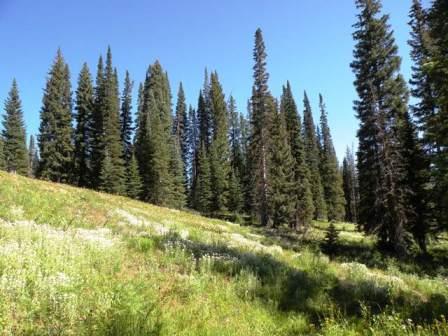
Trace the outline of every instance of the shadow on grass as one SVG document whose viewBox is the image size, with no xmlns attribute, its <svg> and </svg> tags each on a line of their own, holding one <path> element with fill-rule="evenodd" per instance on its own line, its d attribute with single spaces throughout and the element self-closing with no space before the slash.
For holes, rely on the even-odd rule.
<svg viewBox="0 0 448 336">
<path fill-rule="evenodd" d="M 358 241 L 346 241 L 339 239 L 335 247 L 335 252 L 332 256 L 333 260 L 341 263 L 346 262 L 356 262 L 364 264 L 370 268 L 376 268 L 386 270 L 392 265 L 396 267 L 403 273 L 414 273 L 420 275 L 424 275 L 435 276 L 439 275 L 448 277 L 448 249 L 439 247 L 431 249 L 429 253 L 418 253 L 404 260 L 397 258 L 393 251 L 379 246 L 375 244 L 369 244 L 362 240 Z M 318 239 L 310 233 L 303 234 L 282 228 L 276 230 L 260 227 L 256 229 L 257 233 L 264 237 L 262 243 L 269 246 L 273 244 L 298 252 L 305 248 L 310 248 L 316 251 L 322 251 L 321 246 L 322 238 Z M 340 229 L 339 232 L 344 232 Z"/>
<path fill-rule="evenodd" d="M 200 263 L 201 259 L 208 256 L 216 256 L 208 271 L 223 274 L 234 279 L 243 273 L 250 273 L 257 277 L 259 285 L 252 289 L 252 297 L 256 298 L 282 312 L 300 312 L 306 314 L 312 322 L 319 323 L 324 317 L 334 314 L 336 310 L 346 317 L 361 316 L 365 307 L 373 314 L 389 311 L 402 312 L 404 316 L 410 317 L 425 322 L 431 322 L 447 311 L 448 303 L 443 295 L 424 301 L 420 296 L 404 291 L 391 291 L 387 285 L 378 284 L 375 280 L 341 280 L 328 269 L 328 264 L 316 258 L 307 269 L 298 269 L 276 259 L 271 254 L 247 252 L 220 244 L 207 244 L 200 242 L 183 239 L 174 232 L 162 237 L 140 238 L 146 240 L 153 239 L 150 247 L 164 250 L 168 246 L 175 246 L 185 251 L 186 255 L 193 255 L 197 265 L 197 271 L 201 272 Z"/>
</svg>

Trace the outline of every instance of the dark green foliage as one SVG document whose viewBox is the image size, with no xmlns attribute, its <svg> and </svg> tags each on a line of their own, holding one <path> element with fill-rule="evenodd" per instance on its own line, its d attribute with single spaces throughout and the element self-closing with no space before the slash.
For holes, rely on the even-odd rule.
<svg viewBox="0 0 448 336">
<path fill-rule="evenodd" d="M 211 74 L 211 83 L 209 93 L 209 99 L 210 103 L 213 129 L 213 135 L 209 150 L 209 156 L 213 189 L 212 190 L 213 194 L 212 211 L 220 213 L 227 210 L 228 194 L 229 188 L 228 183 L 231 169 L 230 164 L 230 151 L 228 139 L 228 115 L 223 91 L 216 72 Z"/>
<path fill-rule="evenodd" d="M 332 258 L 337 250 L 337 245 L 339 233 L 336 228 L 334 224 L 334 221 L 330 221 L 330 223 L 326 232 L 325 238 L 323 243 L 322 246 L 323 251 L 329 255 L 331 259 Z"/>
<path fill-rule="evenodd" d="M 381 243 L 402 256 L 407 253 L 407 240 L 409 231 L 415 224 L 413 214 L 416 210 L 410 199 L 414 192 L 409 173 L 410 165 L 408 151 L 414 149 L 406 148 L 404 141 L 405 128 L 410 121 L 407 115 L 408 96 L 405 83 L 399 72 L 401 59 L 397 55 L 397 47 L 389 27 L 387 15 L 379 16 L 381 6 L 378 0 L 358 0 L 356 3 L 359 10 L 358 21 L 354 26 L 356 30 L 354 36 L 356 43 L 354 54 L 355 58 L 351 65 L 356 77 L 355 84 L 359 97 L 355 104 L 355 109 L 360 122 L 360 128 L 358 132 L 359 145 L 358 158 L 358 166 L 360 197 L 359 220 L 366 232 L 377 232 Z"/>
<path fill-rule="evenodd" d="M 198 153 L 197 168 L 197 175 L 195 181 L 195 186 L 193 192 L 193 204 L 195 209 L 203 213 L 209 213 L 212 205 L 213 197 L 211 179 L 210 162 L 207 156 L 207 152 L 206 147 L 204 142 L 202 142 Z"/>
<path fill-rule="evenodd" d="M 187 112 L 187 108 L 185 100 L 185 96 L 182 84 L 180 82 L 177 98 L 176 108 L 175 113 L 175 117 L 173 121 L 173 132 L 175 139 L 175 143 L 176 147 L 180 149 L 180 155 L 182 160 L 183 170 L 181 173 L 181 177 L 183 178 L 184 189 L 188 190 L 189 186 L 187 177 L 189 173 L 189 158 L 190 146 L 189 142 L 190 138 L 188 133 L 190 132 L 189 120 Z"/>
<path fill-rule="evenodd" d="M 284 114 L 277 111 L 276 104 L 273 98 L 269 101 L 270 107 L 274 112 L 274 116 L 270 133 L 271 141 L 269 151 L 269 160 L 270 164 L 268 172 L 269 176 L 269 181 L 267 198 L 269 206 L 268 208 L 270 221 L 270 226 L 277 227 L 281 225 L 290 225 L 294 223 L 297 205 L 297 197 L 295 191 L 295 185 L 294 172 L 295 161 L 292 156 L 285 124 Z"/>
<path fill-rule="evenodd" d="M 345 157 L 343 161 L 342 173 L 343 177 L 343 187 L 345 198 L 345 220 L 354 223 L 358 223 L 358 217 L 359 195 L 357 176 L 356 165 L 354 156 L 353 151 L 347 148 Z"/>
<path fill-rule="evenodd" d="M 185 169 L 188 188 L 185 189 L 188 191 L 188 204 L 192 205 L 192 198 L 194 182 L 197 170 L 196 168 L 197 164 L 197 160 L 196 160 L 198 149 L 199 133 L 197 116 L 196 111 L 191 105 L 188 112 L 188 119 L 186 135 L 188 138 L 187 142 L 188 146 L 186 161 L 186 165 Z"/>
<path fill-rule="evenodd" d="M 3 152 L 4 164 L 7 171 L 16 173 L 22 175 L 28 175 L 29 171 L 28 156 L 25 127 L 24 123 L 20 97 L 16 80 L 14 78 L 11 89 L 5 102 L 3 121 L 2 120 L 3 128 L 2 134 L 3 142 Z"/>
<path fill-rule="evenodd" d="M 91 169 L 92 173 L 90 182 L 93 187 L 98 188 L 100 183 L 99 178 L 101 170 L 101 166 L 104 153 L 104 123 L 103 112 L 104 90 L 104 64 L 102 56 L 100 56 L 98 62 L 96 80 L 94 91 L 94 105 L 92 125 L 92 133 L 91 144 L 92 148 L 91 165 Z"/>
<path fill-rule="evenodd" d="M 74 150 L 74 171 L 73 182 L 77 185 L 83 187 L 91 186 L 90 180 L 92 176 L 91 166 L 92 148 L 93 115 L 95 106 L 94 103 L 94 96 L 92 80 L 87 64 L 85 62 L 79 76 L 78 81 L 78 85 L 76 93 L 76 113 L 75 117 L 76 121 L 76 126 L 74 138 L 75 147 Z"/>
<path fill-rule="evenodd" d="M 255 44 L 253 54 L 255 64 L 253 68 L 254 72 L 254 82 L 251 101 L 251 130 L 248 159 L 250 161 L 251 183 L 251 208 L 253 216 L 263 225 L 267 225 L 270 222 L 268 210 L 268 199 L 267 195 L 269 186 L 268 174 L 269 166 L 269 146 L 270 139 L 269 132 L 272 122 L 273 111 L 267 107 L 270 96 L 268 85 L 268 81 L 269 75 L 266 69 L 266 52 L 261 29 L 257 29 L 255 36 Z"/>
<path fill-rule="evenodd" d="M 320 118 L 321 140 L 321 158 L 320 167 L 322 182 L 329 220 L 342 221 L 345 216 L 345 202 L 344 193 L 342 185 L 342 176 L 340 172 L 337 157 L 334 148 L 330 130 L 328 123 L 327 114 L 321 94 L 319 97 L 321 114 Z"/>
<path fill-rule="evenodd" d="M 243 195 L 241 187 L 241 179 L 236 170 L 232 168 L 229 179 L 228 184 L 229 191 L 228 192 L 228 210 L 232 212 L 237 213 L 241 212 L 243 205 Z"/>
<path fill-rule="evenodd" d="M 433 95 L 436 108 L 435 114 L 430 117 L 427 123 L 429 141 L 433 144 L 434 150 L 431 157 L 432 169 L 432 178 L 435 185 L 434 192 L 434 199 L 436 202 L 435 215 L 438 221 L 439 230 L 448 228 L 448 75 L 448 3 L 444 0 L 435 0 L 429 12 L 429 22 L 431 41 L 432 39 L 430 63 L 424 65 L 424 70 L 429 76 L 433 90 Z"/>
<path fill-rule="evenodd" d="M 113 67 L 111 50 L 108 47 L 104 76 L 102 83 L 102 90 L 103 95 L 101 101 L 101 109 L 103 129 L 102 138 L 103 142 L 101 147 L 103 147 L 101 167 L 101 177 L 100 186 L 101 190 L 116 194 L 124 195 L 126 191 L 126 178 L 125 163 L 123 159 L 124 150 L 120 132 L 120 106 L 119 97 L 118 80 L 116 71 Z M 106 163 L 106 152 L 110 161 L 110 167 L 103 167 Z M 110 170 L 110 174 L 103 174 L 103 170 Z M 104 180 L 109 177 L 111 180 Z"/>
<path fill-rule="evenodd" d="M 159 62 L 157 60 L 148 70 L 143 90 L 143 97 L 140 98 L 138 122 L 136 137 L 136 154 L 143 183 L 143 199 L 158 205 L 173 207 L 180 207 L 184 206 L 185 196 L 183 173 L 183 166 L 180 154 L 180 149 L 176 146 L 176 142 L 172 133 L 171 99 L 168 79 Z"/>
<path fill-rule="evenodd" d="M 286 87 L 283 87 L 283 93 L 281 99 L 280 111 L 284 115 L 287 134 L 292 156 L 294 160 L 294 172 L 297 200 L 295 220 L 291 222 L 295 229 L 304 228 L 311 224 L 314 212 L 314 208 L 310 182 L 310 173 L 306 161 L 302 131 L 301 121 L 294 98 L 292 94 L 291 87 L 288 80 Z"/>
<path fill-rule="evenodd" d="M 128 166 L 127 173 L 127 177 L 126 192 L 127 196 L 132 198 L 137 199 L 140 197 L 142 190 L 142 182 L 139 171 L 138 167 L 138 163 L 137 161 L 134 153 L 132 153 L 130 161 Z"/>
<path fill-rule="evenodd" d="M 132 155 L 132 135 L 133 129 L 132 122 L 132 96 L 133 82 L 131 79 L 128 71 L 126 71 L 124 86 L 121 99 L 120 127 L 120 135 L 123 147 L 123 157 L 125 161 L 127 167 L 129 167 Z"/>
<path fill-rule="evenodd" d="M 235 212 L 239 212 L 243 209 L 244 195 L 243 185 L 246 179 L 245 175 L 246 173 L 245 150 L 245 140 L 243 137 L 244 117 L 239 114 L 236 107 L 236 103 L 233 97 L 230 96 L 228 104 L 229 126 L 230 155 L 231 173 L 229 184 L 229 210 Z"/>
<path fill-rule="evenodd" d="M 425 71 L 425 67 L 430 61 L 432 42 L 429 30 L 427 13 L 421 4 L 420 0 L 413 0 L 412 7 L 410 13 L 411 40 L 408 42 L 411 48 L 411 57 L 414 62 L 412 76 L 410 83 L 412 85 L 411 94 L 419 100 L 412 106 L 412 111 L 416 119 L 418 128 L 422 133 L 422 141 L 428 153 L 434 151 L 431 138 L 434 134 L 434 116 L 436 112 L 436 104 L 429 74 Z"/>
<path fill-rule="evenodd" d="M 61 50 L 58 50 L 56 58 L 51 68 L 44 93 L 43 104 L 40 114 L 40 123 L 38 140 L 40 156 L 39 175 L 42 178 L 57 182 L 70 182 L 72 173 L 73 161 L 73 149 L 72 106 L 70 76 L 68 67 L 63 58 Z"/>
<path fill-rule="evenodd" d="M 30 177 L 36 177 L 36 175 L 39 163 L 39 159 L 35 137 L 32 135 L 30 135 L 29 145 L 28 154 L 29 171 L 28 174 Z"/>
<path fill-rule="evenodd" d="M 6 168 L 4 153 L 4 141 L 1 134 L 0 135 L 0 170 L 5 170 Z"/>
<path fill-rule="evenodd" d="M 311 106 L 307 95 L 305 91 L 304 96 L 304 104 L 303 127 L 303 133 L 306 163 L 310 172 L 310 177 L 311 191 L 313 196 L 314 212 L 314 219 L 327 219 L 327 207 L 325 201 L 319 166 L 320 159 L 319 144 L 316 134 L 316 130 L 312 115 Z"/>
</svg>

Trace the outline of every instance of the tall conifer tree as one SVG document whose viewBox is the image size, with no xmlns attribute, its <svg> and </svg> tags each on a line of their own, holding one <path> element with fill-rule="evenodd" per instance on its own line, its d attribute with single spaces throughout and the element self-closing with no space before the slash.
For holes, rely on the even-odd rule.
<svg viewBox="0 0 448 336">
<path fill-rule="evenodd" d="M 435 184 L 434 195 L 434 199 L 436 202 L 436 216 L 439 228 L 448 229 L 448 75 L 448 3 L 444 0 L 434 0 L 429 11 L 429 18 L 430 33 L 432 44 L 430 61 L 425 68 L 425 72 L 430 78 L 433 90 L 433 95 L 436 106 L 436 113 L 428 120 L 428 126 L 430 130 L 429 139 L 434 145 L 435 150 L 431 158 L 433 183 Z"/>
<path fill-rule="evenodd" d="M 26 143 L 26 135 L 20 96 L 16 80 L 14 78 L 11 89 L 5 102 L 5 114 L 3 118 L 3 129 L 2 133 L 3 143 L 3 154 L 5 166 L 7 171 L 16 173 L 22 175 L 28 175 L 29 171 L 27 146 Z"/>
<path fill-rule="evenodd" d="M 39 176 L 45 179 L 57 182 L 67 182 L 71 181 L 73 161 L 73 149 L 72 106 L 70 76 L 68 66 L 64 60 L 61 50 L 59 49 L 55 60 L 50 71 L 43 97 L 43 105 L 40 113 L 39 142 L 40 155 Z"/>
<path fill-rule="evenodd" d="M 101 174 L 100 188 L 105 191 L 116 194 L 125 194 L 126 188 L 126 178 L 125 163 L 123 159 L 124 148 L 121 141 L 120 126 L 120 108 L 118 82 L 117 73 L 112 64 L 112 55 L 110 46 L 107 51 L 107 55 L 103 83 L 103 91 L 101 114 L 102 112 L 103 132 L 103 149 L 101 166 L 101 170 L 107 170 Z"/>
<path fill-rule="evenodd" d="M 347 148 L 345 158 L 344 156 L 342 172 L 343 176 L 343 186 L 346 203 L 345 204 L 345 220 L 352 223 L 358 223 L 358 206 L 359 200 L 357 176 L 355 159 L 353 152 L 350 148 Z"/>
<path fill-rule="evenodd" d="M 320 158 L 319 144 L 315 126 L 313 119 L 311 107 L 306 91 L 304 94 L 304 104 L 303 127 L 303 134 L 305 149 L 305 157 L 310 173 L 311 190 L 313 197 L 313 202 L 315 211 L 314 216 L 315 219 L 327 219 L 327 209 L 325 201 L 319 166 Z"/>
<path fill-rule="evenodd" d="M 270 138 L 269 131 L 272 123 L 273 111 L 270 110 L 268 102 L 270 98 L 270 94 L 268 86 L 268 81 L 269 75 L 266 69 L 266 52 L 261 29 L 257 29 L 255 36 L 255 44 L 253 54 L 255 64 L 253 68 L 254 72 L 254 81 L 253 90 L 251 101 L 251 125 L 250 148 L 249 159 L 251 163 L 251 182 L 252 188 L 251 193 L 252 213 L 262 225 L 267 225 L 270 221 L 268 209 L 268 196 L 269 182 L 268 178 L 269 162 L 269 144 Z"/>
<path fill-rule="evenodd" d="M 39 161 L 38 153 L 35 139 L 34 135 L 30 135 L 29 145 L 28 154 L 29 171 L 28 175 L 31 177 L 36 177 L 37 169 L 38 169 Z"/>
<path fill-rule="evenodd" d="M 328 215 L 328 220 L 340 221 L 344 219 L 345 215 L 345 201 L 341 175 L 337 158 L 332 139 L 330 129 L 328 123 L 327 112 L 324 104 L 322 95 L 319 95 L 319 103 L 321 115 L 320 118 L 321 140 L 321 175 Z"/>
<path fill-rule="evenodd" d="M 132 96 L 133 82 L 128 71 L 126 71 L 124 86 L 121 99 L 120 126 L 120 137 L 122 142 L 123 148 L 123 156 L 127 169 L 129 169 L 131 159 L 132 155 L 132 135 L 133 131 L 132 108 Z"/>
<path fill-rule="evenodd" d="M 209 93 L 209 98 L 211 111 L 213 130 L 213 136 L 209 151 L 209 156 L 211 171 L 213 190 L 213 197 L 212 210 L 216 212 L 221 212 L 227 210 L 229 187 L 228 183 L 231 171 L 230 162 L 230 151 L 228 139 L 228 114 L 224 94 L 216 72 L 211 73 L 211 83 Z"/>
<path fill-rule="evenodd" d="M 294 170 L 295 162 L 291 152 L 290 146 L 284 118 L 284 114 L 277 111 L 277 105 L 272 97 L 268 102 L 268 108 L 273 110 L 272 128 L 270 133 L 271 141 L 269 151 L 269 181 L 267 198 L 269 206 L 269 218 L 273 227 L 277 227 L 283 225 L 295 226 L 295 217 L 297 210 L 297 198 L 294 174 Z"/>
<path fill-rule="evenodd" d="M 280 108 L 281 112 L 284 116 L 287 133 L 292 156 L 294 160 L 294 174 L 297 198 L 295 220 L 293 223 L 294 228 L 298 229 L 302 229 L 311 223 L 314 213 L 314 208 L 310 182 L 310 173 L 306 161 L 301 122 L 296 103 L 294 99 L 289 81 L 283 89 Z"/>
<path fill-rule="evenodd" d="M 74 151 L 74 173 L 73 180 L 76 185 L 83 187 L 91 186 L 90 181 L 92 174 L 91 166 L 92 148 L 93 115 L 95 106 L 94 103 L 94 94 L 92 81 L 89 69 L 86 63 L 84 63 L 78 79 L 78 85 L 76 93 L 76 105 L 75 107 L 76 113 L 75 117 L 76 121 L 76 125 L 74 139 L 75 146 Z"/>
<path fill-rule="evenodd" d="M 358 165 L 360 196 L 359 221 L 367 232 L 377 232 L 381 243 L 395 250 L 401 257 L 407 253 L 407 234 L 416 224 L 416 207 L 412 201 L 412 195 L 415 191 L 409 169 L 411 165 L 409 152 L 416 148 L 409 148 L 405 140 L 410 128 L 407 109 L 408 95 L 405 83 L 399 72 L 401 60 L 397 54 L 397 47 L 388 23 L 388 15 L 380 15 L 381 5 L 378 0 L 357 0 L 356 5 L 359 10 L 358 21 L 354 26 L 356 30 L 354 36 L 356 43 L 354 54 L 355 58 L 351 65 L 356 77 L 355 84 L 359 97 L 355 104 L 355 109 L 360 122 L 360 128 L 358 132 L 359 145 L 358 158 Z"/>
</svg>

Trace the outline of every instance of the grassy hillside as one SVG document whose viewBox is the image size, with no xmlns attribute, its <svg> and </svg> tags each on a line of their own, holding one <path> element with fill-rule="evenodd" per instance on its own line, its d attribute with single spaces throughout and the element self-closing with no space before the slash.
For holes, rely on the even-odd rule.
<svg viewBox="0 0 448 336">
<path fill-rule="evenodd" d="M 358 233 L 353 225 L 346 223 L 336 224 L 340 234 L 337 256 L 331 261 L 319 249 L 327 224 L 317 222 L 304 238 L 284 231 L 274 232 L 266 229 L 245 227 L 184 212 L 161 208 L 128 199 L 76 188 L 19 177 L 0 172 L 0 335 L 310 335 L 448 335 L 448 325 L 443 314 L 448 313 L 447 246 L 440 244 L 431 246 L 434 257 L 402 263 L 376 252 L 373 240 Z"/>
</svg>

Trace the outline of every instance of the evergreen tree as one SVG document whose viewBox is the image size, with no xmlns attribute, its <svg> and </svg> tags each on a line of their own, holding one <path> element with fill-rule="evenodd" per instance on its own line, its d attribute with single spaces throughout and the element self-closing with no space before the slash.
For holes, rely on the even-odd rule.
<svg viewBox="0 0 448 336">
<path fill-rule="evenodd" d="M 322 247 L 324 252 L 328 254 L 330 258 L 331 260 L 337 250 L 337 244 L 339 233 L 336 228 L 334 224 L 334 221 L 330 221 L 330 224 L 326 232 L 325 238 Z"/>
<path fill-rule="evenodd" d="M 217 212 L 222 212 L 227 210 L 228 194 L 229 190 L 228 182 L 231 170 L 230 163 L 230 152 L 228 138 L 228 115 L 223 91 L 216 72 L 211 74 L 211 83 L 209 93 L 209 99 L 210 103 L 213 129 L 213 136 L 209 151 L 209 156 L 213 189 L 213 194 L 212 211 Z"/>
<path fill-rule="evenodd" d="M 180 173 L 183 177 L 184 189 L 187 190 L 188 188 L 188 178 L 187 180 L 189 161 L 188 163 L 190 147 L 189 142 L 189 121 L 187 113 L 187 109 L 183 87 L 181 82 L 179 85 L 175 114 L 175 117 L 173 123 L 173 133 L 175 137 L 175 144 L 180 150 L 184 171 Z"/>
<path fill-rule="evenodd" d="M 30 135 L 29 145 L 28 156 L 29 170 L 28 175 L 31 177 L 35 177 L 36 175 L 39 163 L 39 159 L 34 135 Z"/>
<path fill-rule="evenodd" d="M 269 217 L 272 222 L 271 225 L 277 227 L 284 224 L 295 226 L 295 216 L 297 209 L 297 197 L 295 192 L 295 188 L 294 170 L 295 162 L 290 149 L 289 141 L 284 119 L 284 114 L 277 112 L 276 104 L 273 98 L 269 100 L 269 107 L 274 111 L 274 115 L 272 123 L 272 128 L 270 134 L 271 138 L 271 142 L 269 150 L 270 162 L 268 174 L 269 174 L 269 181 L 267 198 L 269 206 Z"/>
<path fill-rule="evenodd" d="M 337 158 L 334 147 L 328 122 L 327 114 L 322 95 L 319 96 L 321 114 L 320 119 L 321 139 L 321 171 L 322 183 L 324 191 L 325 201 L 327 206 L 328 218 L 330 220 L 340 221 L 344 219 L 345 215 L 345 202 L 342 179 Z"/>
<path fill-rule="evenodd" d="M 343 161 L 343 186 L 345 198 L 345 220 L 352 223 L 358 223 L 358 204 L 359 200 L 358 187 L 356 167 L 353 151 L 347 148 L 345 157 Z"/>
<path fill-rule="evenodd" d="M 434 191 L 434 200 L 436 201 L 435 216 L 438 221 L 438 228 L 448 229 L 448 75 L 448 3 L 444 0 L 434 0 L 431 8 L 429 12 L 429 18 L 430 33 L 432 44 L 430 62 L 423 67 L 430 79 L 432 85 L 434 101 L 436 106 L 436 112 L 427 122 L 429 130 L 428 135 L 430 141 L 433 145 L 434 151 L 431 158 L 432 168 L 432 179 L 435 186 Z"/>
<path fill-rule="evenodd" d="M 5 114 L 3 118 L 3 129 L 2 133 L 3 141 L 3 153 L 5 166 L 7 171 L 23 175 L 28 175 L 28 154 L 26 144 L 26 135 L 20 98 L 16 80 L 14 78 L 11 89 L 5 102 Z"/>
<path fill-rule="evenodd" d="M 73 160 L 73 148 L 72 105 L 70 76 L 68 66 L 64 60 L 61 50 L 58 50 L 56 58 L 50 71 L 43 97 L 43 105 L 40 114 L 40 121 L 39 134 L 38 138 L 40 155 L 39 176 L 45 179 L 57 182 L 68 182 L 71 180 Z"/>
<path fill-rule="evenodd" d="M 139 171 L 138 167 L 138 163 L 137 161 L 134 153 L 132 153 L 129 165 L 127 172 L 127 185 L 126 190 L 127 192 L 127 196 L 132 198 L 137 200 L 140 196 L 142 191 L 142 182 Z"/>
<path fill-rule="evenodd" d="M 193 204 L 195 209 L 205 214 L 209 213 L 212 205 L 213 197 L 211 179 L 210 164 L 209 160 L 207 156 L 207 152 L 206 147 L 204 142 L 202 142 L 198 153 L 197 168 L 197 174 L 195 183 L 195 187 L 193 191 Z"/>
<path fill-rule="evenodd" d="M 92 148 L 93 115 L 94 111 L 94 97 L 93 86 L 90 72 L 86 63 L 84 63 L 78 79 L 78 85 L 76 93 L 76 116 L 76 125 L 74 137 L 74 174 L 73 179 L 75 184 L 81 187 L 91 186 L 90 179 L 92 176 L 91 166 Z"/>
<path fill-rule="evenodd" d="M 294 174 L 296 189 L 297 200 L 295 220 L 292 224 L 295 229 L 306 227 L 311 224 L 314 212 L 314 208 L 313 201 L 309 179 L 310 175 L 306 162 L 301 122 L 296 103 L 294 99 L 289 81 L 288 80 L 286 87 L 283 87 L 283 93 L 281 99 L 281 104 L 280 108 L 281 112 L 284 116 L 287 133 L 292 156 L 294 160 Z"/>
<path fill-rule="evenodd" d="M 254 72 L 254 81 L 253 90 L 251 101 L 251 130 L 249 155 L 249 159 L 251 163 L 251 194 L 252 212 L 255 217 L 262 225 L 267 225 L 270 221 L 268 209 L 269 207 L 267 195 L 269 187 L 268 173 L 269 167 L 269 143 L 270 139 L 269 132 L 272 122 L 272 116 L 273 112 L 268 107 L 268 102 L 270 98 L 270 94 L 268 86 L 268 80 L 269 76 L 266 69 L 266 52 L 261 29 L 257 29 L 255 36 L 255 44 L 253 54 L 255 64 L 253 68 Z"/>
<path fill-rule="evenodd" d="M 379 15 L 382 6 L 378 0 L 356 0 L 357 7 L 360 11 L 357 22 L 354 26 L 356 30 L 354 36 L 356 43 L 354 54 L 355 58 L 351 65 L 356 77 L 355 84 L 359 98 L 355 103 L 355 109 L 360 120 L 358 162 L 360 197 L 359 220 L 366 232 L 377 232 L 381 244 L 394 249 L 399 256 L 407 254 L 407 235 L 414 225 L 416 208 L 412 201 L 413 187 L 409 170 L 410 165 L 408 152 L 415 151 L 405 145 L 405 135 L 410 122 L 407 111 L 408 96 L 405 82 L 399 72 L 401 60 L 397 54 L 397 47 L 388 23 L 388 15 Z"/>
<path fill-rule="evenodd" d="M 412 86 L 411 94 L 418 100 L 411 108 L 417 122 L 417 125 L 422 134 L 422 141 L 428 154 L 432 153 L 435 149 L 431 138 L 434 133 L 434 116 L 436 112 L 436 104 L 431 81 L 429 75 L 425 69 L 425 67 L 430 61 L 432 42 L 429 30 L 427 14 L 425 10 L 422 6 L 420 0 L 413 0 L 410 14 L 411 40 L 408 42 L 411 48 L 411 57 L 414 62 L 412 69 L 412 76 L 410 83 Z"/>
<path fill-rule="evenodd" d="M 303 133 L 306 162 L 310 172 L 311 191 L 313 196 L 314 212 L 314 219 L 327 219 L 327 209 L 324 197 L 324 192 L 322 184 L 319 166 L 320 158 L 319 143 L 317 139 L 315 125 L 313 119 L 310 103 L 307 95 L 305 91 L 304 96 L 304 104 L 303 127 Z"/>
<path fill-rule="evenodd" d="M 196 110 L 190 105 L 188 113 L 188 126 L 186 135 L 188 136 L 188 146 L 187 167 L 185 168 L 188 185 L 188 194 L 189 198 L 188 202 L 191 207 L 192 205 L 192 197 L 194 185 L 194 181 L 197 173 L 196 165 L 197 166 L 196 158 L 197 158 L 199 136 L 198 123 L 197 119 Z"/>
<path fill-rule="evenodd" d="M 93 187 L 99 188 L 100 184 L 100 180 L 99 179 L 101 170 L 101 166 L 104 154 L 104 120 L 103 116 L 104 100 L 104 64 L 102 56 L 100 56 L 98 62 L 96 80 L 94 91 L 94 105 L 92 123 L 92 132 L 91 145 L 92 149 L 91 162 L 91 175 L 90 182 Z"/>
<path fill-rule="evenodd" d="M 103 94 L 101 108 L 103 128 L 103 143 L 102 147 L 104 151 L 102 157 L 104 162 L 101 162 L 101 182 L 100 186 L 101 190 L 106 191 L 110 193 L 123 195 L 126 191 L 126 178 L 125 163 L 123 159 L 124 148 L 121 141 L 120 126 L 120 106 L 119 97 L 118 80 L 116 71 L 113 67 L 111 49 L 108 48 L 104 75 L 102 92 Z M 106 153 L 110 161 L 106 163 Z M 108 174 L 102 174 L 105 169 Z M 104 180 L 109 177 L 112 180 Z M 107 163 L 108 167 L 103 167 Z"/>
<path fill-rule="evenodd" d="M 128 168 L 130 167 L 130 163 L 132 155 L 132 135 L 133 129 L 132 122 L 133 124 L 132 115 L 132 96 L 133 82 L 131 79 L 128 71 L 126 71 L 124 86 L 121 99 L 120 127 L 121 140 L 123 147 L 123 157 Z"/>
<path fill-rule="evenodd" d="M 180 151 L 177 147 L 172 131 L 171 98 L 168 79 L 159 62 L 157 60 L 148 70 L 144 86 L 143 103 L 139 113 L 136 140 L 136 151 L 144 186 L 143 195 L 144 199 L 158 205 L 173 207 L 183 206 L 184 194 L 184 187 L 183 180 L 177 179 L 178 175 L 182 176 L 182 161 L 180 157 Z"/>
</svg>

